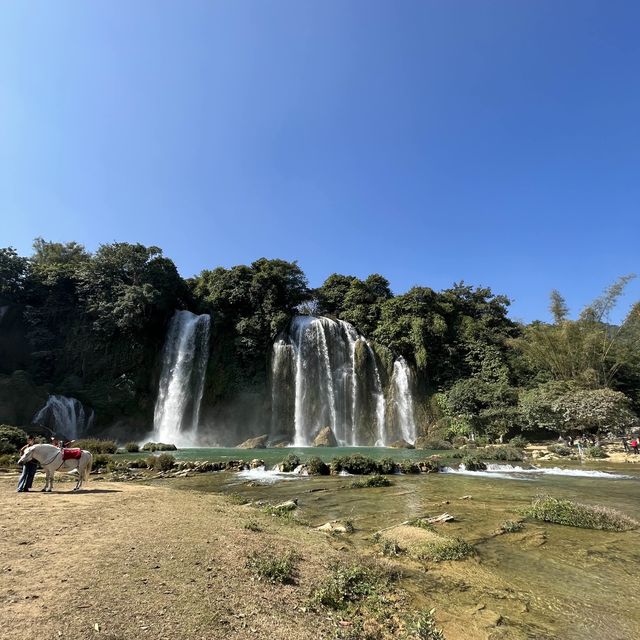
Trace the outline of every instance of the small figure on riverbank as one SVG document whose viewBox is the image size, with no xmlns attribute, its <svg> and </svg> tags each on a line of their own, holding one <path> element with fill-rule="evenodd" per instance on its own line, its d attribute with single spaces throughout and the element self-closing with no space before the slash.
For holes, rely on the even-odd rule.
<svg viewBox="0 0 640 640">
<path fill-rule="evenodd" d="M 630 448 L 626 437 L 624 434 L 621 439 L 623 447 L 624 452 L 626 453 L 630 452 Z"/>
<path fill-rule="evenodd" d="M 23 466 L 21 476 L 20 476 L 17 488 L 17 492 L 28 492 L 32 487 L 33 481 L 38 465 L 37 461 L 29 460 Z M 28 435 L 27 442 L 20 450 L 20 456 L 21 458 L 27 448 L 35 444 L 34 437 Z"/>
<path fill-rule="evenodd" d="M 634 436 L 630 443 L 630 445 L 636 455 L 639 453 L 639 443 L 637 437 Z"/>
</svg>

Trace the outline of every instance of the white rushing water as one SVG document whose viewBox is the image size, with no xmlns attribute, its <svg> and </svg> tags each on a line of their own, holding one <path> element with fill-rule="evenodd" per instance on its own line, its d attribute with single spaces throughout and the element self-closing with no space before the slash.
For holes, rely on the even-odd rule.
<svg viewBox="0 0 640 640">
<path fill-rule="evenodd" d="M 583 469 L 576 469 L 553 467 L 546 468 L 542 467 L 532 467 L 530 468 L 505 464 L 487 464 L 487 469 L 484 471 L 468 471 L 462 463 L 458 468 L 444 467 L 441 472 L 445 473 L 472 476 L 511 479 L 529 480 L 550 475 L 553 476 L 562 476 L 586 478 L 609 479 L 613 480 L 628 479 L 633 479 L 633 476 L 625 475 L 611 472 Z"/>
<path fill-rule="evenodd" d="M 272 407 L 272 433 L 291 433 L 294 446 L 310 446 L 321 429 L 330 426 L 340 446 L 372 445 L 378 442 L 385 443 L 385 400 L 375 355 L 371 346 L 349 323 L 324 317 L 296 316 L 292 321 L 288 331 L 274 343 L 272 355 L 271 381 Z"/>
<path fill-rule="evenodd" d="M 412 388 L 412 373 L 407 363 L 401 355 L 394 363 L 393 367 L 392 384 L 392 389 L 393 407 L 395 414 L 394 418 L 397 422 L 401 433 L 402 439 L 411 444 L 414 444 L 416 439 L 416 426 L 414 413 Z"/>
<path fill-rule="evenodd" d="M 94 415 L 93 410 L 87 415 L 81 402 L 75 398 L 58 395 L 50 395 L 44 407 L 37 412 L 32 421 L 35 424 L 46 426 L 58 435 L 63 435 L 68 439 L 76 439 L 84 435 L 92 423 Z"/>
<path fill-rule="evenodd" d="M 262 484 L 273 484 L 280 481 L 301 479 L 300 478 L 306 477 L 298 472 L 280 472 L 277 468 L 267 469 L 263 466 L 254 468 L 245 470 L 238 472 L 237 476 L 243 480 L 250 480 Z"/>
<path fill-rule="evenodd" d="M 176 311 L 170 322 L 163 351 L 162 369 L 154 414 L 154 440 L 184 446 L 195 446 L 199 420 L 200 406 L 204 389 L 205 376 L 209 353 L 210 315 L 196 315 L 188 311 Z"/>
</svg>

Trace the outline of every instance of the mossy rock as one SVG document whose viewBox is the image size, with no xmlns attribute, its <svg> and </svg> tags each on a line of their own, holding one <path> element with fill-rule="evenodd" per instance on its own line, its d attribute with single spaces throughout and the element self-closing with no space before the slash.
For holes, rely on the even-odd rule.
<svg viewBox="0 0 640 640">
<path fill-rule="evenodd" d="M 417 559 L 438 562 L 448 560 L 461 560 L 475 554 L 474 547 L 462 539 L 443 535 L 432 530 L 410 525 L 400 525 L 383 532 L 382 539 L 396 542 L 400 548 L 410 556 Z"/>
</svg>

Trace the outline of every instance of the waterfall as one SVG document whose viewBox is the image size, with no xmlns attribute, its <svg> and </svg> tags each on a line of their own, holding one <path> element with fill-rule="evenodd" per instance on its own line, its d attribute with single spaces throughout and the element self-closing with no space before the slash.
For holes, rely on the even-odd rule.
<svg viewBox="0 0 640 640">
<path fill-rule="evenodd" d="M 205 376 L 209 353 L 210 315 L 196 315 L 188 311 L 176 311 L 169 324 L 163 352 L 162 370 L 154 413 L 154 439 L 161 442 L 172 443 L 178 446 L 194 446 L 196 438 L 199 420 L 200 406 L 204 389 Z"/>
<path fill-rule="evenodd" d="M 272 435 L 286 433 L 293 435 L 294 446 L 310 446 L 320 430 L 329 425 L 341 446 L 373 445 L 378 441 L 384 442 L 384 427 L 385 404 L 381 380 L 373 350 L 367 341 L 349 323 L 324 317 L 295 316 L 288 329 L 273 345 L 271 374 L 272 394 Z"/>
<path fill-rule="evenodd" d="M 413 444 L 416 439 L 416 429 L 413 404 L 412 383 L 412 373 L 407 363 L 403 357 L 399 357 L 394 361 L 391 388 L 393 420 L 403 439 L 407 442 Z"/>
<path fill-rule="evenodd" d="M 45 406 L 36 413 L 32 421 L 33 423 L 45 426 L 57 434 L 62 434 L 67 439 L 72 440 L 84 435 L 91 425 L 94 415 L 92 411 L 87 415 L 81 402 L 75 398 L 58 395 L 50 395 Z"/>
</svg>

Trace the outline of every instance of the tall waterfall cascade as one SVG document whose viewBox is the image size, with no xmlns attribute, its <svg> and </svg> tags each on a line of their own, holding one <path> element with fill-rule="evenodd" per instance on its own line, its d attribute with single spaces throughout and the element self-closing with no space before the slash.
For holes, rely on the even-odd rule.
<svg viewBox="0 0 640 640">
<path fill-rule="evenodd" d="M 295 316 L 287 330 L 279 336 L 273 347 L 271 366 L 272 421 L 271 436 L 292 439 L 294 446 L 311 446 L 319 432 L 326 426 L 331 428 L 340 446 L 383 446 L 390 443 L 399 432 L 409 442 L 415 441 L 415 425 L 410 381 L 411 372 L 406 362 L 398 366 L 399 371 L 390 385 L 393 389 L 387 392 L 398 409 L 390 413 L 376 356 L 369 342 L 349 323 L 324 317 Z"/>
<path fill-rule="evenodd" d="M 87 413 L 81 402 L 75 398 L 58 395 L 50 395 L 45 406 L 36 413 L 32 420 L 34 424 L 42 425 L 48 428 L 54 433 L 63 435 L 68 439 L 76 439 L 84 435 L 91 425 L 94 417 L 93 410 Z"/>
<path fill-rule="evenodd" d="M 200 411 L 209 353 L 210 315 L 196 315 L 188 311 L 176 311 L 170 321 L 163 350 L 162 368 L 154 413 L 154 432 L 153 437 L 156 441 L 176 444 L 178 446 L 194 446 L 196 442 Z"/>
<path fill-rule="evenodd" d="M 414 383 L 412 379 L 413 375 L 411 370 L 404 358 L 400 356 L 394 363 L 391 384 L 391 392 L 393 417 L 394 421 L 397 426 L 403 440 L 409 443 L 414 443 L 416 439 L 416 426 L 414 412 L 412 387 Z"/>
</svg>

